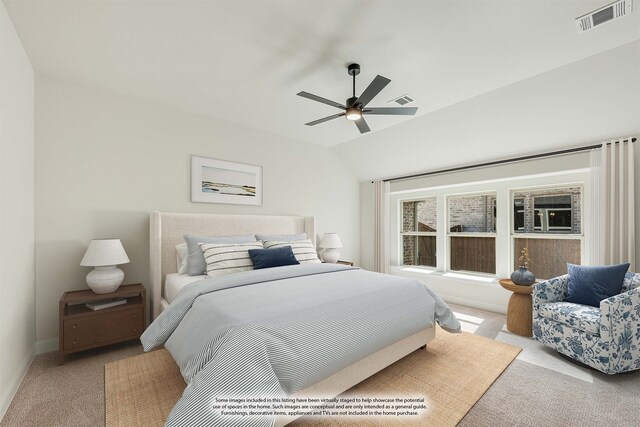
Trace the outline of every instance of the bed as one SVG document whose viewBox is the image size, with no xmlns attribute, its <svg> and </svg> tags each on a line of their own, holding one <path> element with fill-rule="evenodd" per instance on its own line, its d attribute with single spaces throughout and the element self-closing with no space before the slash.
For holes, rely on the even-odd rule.
<svg viewBox="0 0 640 427">
<path fill-rule="evenodd" d="M 169 304 L 163 293 L 166 275 L 177 272 L 175 246 L 184 242 L 183 237 L 186 233 L 198 236 L 219 236 L 253 234 L 259 233 L 270 234 L 292 234 L 305 232 L 315 245 L 315 221 L 314 217 L 253 215 L 213 214 L 181 213 L 152 212 L 150 220 L 150 273 L 152 290 L 151 295 L 152 320 L 156 318 Z"/>
<path fill-rule="evenodd" d="M 175 248 L 185 234 L 216 236 L 268 233 L 293 234 L 304 232 L 315 242 L 315 223 L 313 217 L 167 213 L 153 212 L 151 216 L 150 245 L 153 319 L 159 318 L 143 334 L 143 345 L 146 351 L 164 345 L 172 354 L 189 386 L 167 421 L 167 425 L 180 425 L 187 421 L 211 425 L 244 425 L 242 418 L 211 419 L 199 418 L 197 404 L 207 405 L 212 396 L 203 396 L 217 372 L 240 372 L 240 365 L 230 357 L 215 361 L 213 354 L 227 349 L 234 354 L 245 353 L 257 354 L 263 352 L 260 362 L 251 361 L 250 366 L 266 365 L 251 381 L 252 392 L 297 397 L 334 397 L 410 353 L 424 346 L 435 337 L 436 314 L 440 323 L 446 322 L 445 329 L 460 330 L 456 319 L 440 299 L 418 282 L 413 283 L 411 292 L 427 292 L 433 300 L 433 321 L 421 320 L 421 326 L 409 325 L 400 332 L 389 332 L 385 339 L 376 341 L 377 348 L 370 345 L 336 344 L 336 352 L 343 351 L 348 347 L 359 348 L 356 353 L 335 359 L 337 363 L 326 366 L 325 360 L 333 360 L 328 353 L 319 360 L 302 363 L 312 372 L 294 379 L 282 375 L 269 381 L 255 382 L 261 377 L 283 368 L 270 366 L 265 360 L 275 353 L 288 364 L 295 364 L 304 352 L 290 349 L 303 346 L 289 342 L 283 350 L 275 345 L 290 338 L 281 339 L 282 330 L 272 333 L 271 325 L 259 325 L 252 329 L 244 326 L 256 323 L 251 316 L 272 319 L 280 316 L 268 311 L 273 304 L 276 312 L 291 310 L 285 315 L 298 316 L 295 322 L 278 323 L 283 330 L 304 321 L 307 312 L 313 312 L 313 307 L 296 310 L 297 305 L 306 301 L 321 301 L 326 292 L 317 292 L 324 287 L 334 286 L 333 292 L 352 284 L 355 293 L 358 285 L 365 289 L 365 283 L 377 283 L 370 288 L 386 292 L 397 292 L 396 282 L 408 280 L 364 271 L 352 267 L 322 264 L 281 267 L 275 269 L 255 270 L 241 276 L 196 281 L 185 285 L 182 291 L 165 287 L 164 279 L 177 271 Z M 237 315 L 228 311 L 247 304 L 244 297 L 230 297 L 230 292 L 248 296 L 250 292 L 279 292 L 288 297 L 275 299 L 269 304 L 255 304 L 253 309 L 239 324 L 225 329 L 224 334 L 204 328 L 194 332 L 201 324 L 220 324 Z M 375 317 L 356 316 L 348 321 L 354 332 L 348 339 L 354 341 Z M 254 425 L 284 426 L 296 418 L 291 416 L 279 416 Z M 303 283 L 312 298 L 300 296 L 298 301 L 288 305 L 288 299 L 295 300 L 297 282 Z M 380 307 L 381 294 L 371 293 L 362 306 Z M 252 347 L 265 330 L 274 342 Z M 323 325 L 314 321 L 315 334 L 322 335 L 322 331 L 338 323 Z M 308 352 L 307 356 L 324 351 L 326 345 Z M 416 299 L 407 294 L 406 304 L 412 304 Z M 193 345 L 199 346 L 198 339 L 208 343 L 192 350 Z M 202 321 L 204 316 L 213 316 L 214 320 Z M 353 331 L 345 329 L 340 334 L 347 335 Z M 267 283 L 271 288 L 267 291 L 262 289 Z M 269 293 L 259 297 L 267 301 Z M 179 406 L 185 398 L 189 404 Z M 233 378 L 234 388 L 240 381 Z M 419 321 L 402 319 L 406 323 Z M 414 310 L 424 311 L 417 305 Z M 296 383 L 287 387 L 287 382 Z"/>
</svg>

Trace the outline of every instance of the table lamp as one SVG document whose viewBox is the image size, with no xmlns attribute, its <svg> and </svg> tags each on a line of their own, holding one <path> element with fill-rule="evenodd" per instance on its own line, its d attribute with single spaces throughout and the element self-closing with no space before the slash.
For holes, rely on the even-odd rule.
<svg viewBox="0 0 640 427">
<path fill-rule="evenodd" d="M 335 263 L 339 260 L 340 253 L 338 249 L 343 247 L 342 243 L 337 233 L 325 233 L 322 239 L 319 247 L 325 249 L 322 254 L 323 261 L 327 263 Z"/>
<path fill-rule="evenodd" d="M 124 273 L 116 265 L 129 263 L 130 261 L 124 249 L 120 239 L 93 239 L 90 244 L 80 264 L 82 266 L 91 266 L 95 268 L 86 275 L 87 285 L 97 294 L 105 294 L 115 292 L 122 283 L 124 278 Z"/>
</svg>

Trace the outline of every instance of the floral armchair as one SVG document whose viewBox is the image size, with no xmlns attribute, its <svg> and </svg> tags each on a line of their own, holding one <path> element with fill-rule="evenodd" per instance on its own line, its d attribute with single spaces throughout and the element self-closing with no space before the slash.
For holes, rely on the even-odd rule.
<svg viewBox="0 0 640 427">
<path fill-rule="evenodd" d="M 563 354 L 605 373 L 612 374 L 640 369 L 640 273 L 629 272 L 625 275 L 621 293 L 601 301 L 599 308 L 565 302 L 568 286 L 568 275 L 558 277 L 533 285 L 533 338 Z"/>
</svg>

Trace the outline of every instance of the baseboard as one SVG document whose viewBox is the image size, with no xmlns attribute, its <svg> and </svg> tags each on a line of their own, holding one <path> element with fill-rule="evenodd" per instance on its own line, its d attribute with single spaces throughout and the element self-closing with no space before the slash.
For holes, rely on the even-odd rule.
<svg viewBox="0 0 640 427">
<path fill-rule="evenodd" d="M 28 371 L 35 356 L 35 347 L 34 345 L 29 353 L 29 357 L 26 358 L 24 362 L 6 384 L 2 384 L 0 391 L 0 423 L 9 407 L 25 376 Z"/>
<path fill-rule="evenodd" d="M 37 355 L 50 352 L 57 351 L 59 347 L 59 338 L 52 338 L 54 339 L 42 340 L 36 342 L 35 351 Z"/>
</svg>

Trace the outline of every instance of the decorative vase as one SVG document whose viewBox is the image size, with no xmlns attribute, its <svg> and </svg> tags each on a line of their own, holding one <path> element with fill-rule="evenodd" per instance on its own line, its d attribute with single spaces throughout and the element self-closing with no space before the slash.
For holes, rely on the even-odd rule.
<svg viewBox="0 0 640 427">
<path fill-rule="evenodd" d="M 535 282 L 535 278 L 534 274 L 529 271 L 526 267 L 519 267 L 519 269 L 513 272 L 510 277 L 512 282 L 517 285 L 530 286 Z"/>
</svg>

